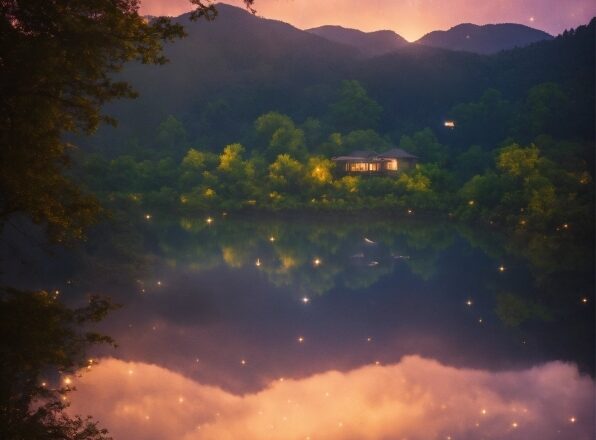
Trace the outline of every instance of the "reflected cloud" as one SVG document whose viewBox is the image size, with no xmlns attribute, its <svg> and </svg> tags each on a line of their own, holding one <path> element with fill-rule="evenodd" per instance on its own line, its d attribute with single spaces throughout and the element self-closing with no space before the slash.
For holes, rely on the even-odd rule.
<svg viewBox="0 0 596 440">
<path fill-rule="evenodd" d="M 92 413 L 116 439 L 135 438 L 152 440 L 237 439 L 394 439 L 407 438 L 411 440 L 496 438 L 503 439 L 549 439 L 572 438 L 580 440 L 593 438 L 594 383 L 591 378 L 579 374 L 575 366 L 555 361 L 527 370 L 496 373 L 478 370 L 453 368 L 416 356 L 409 356 L 392 365 L 373 365 L 346 372 L 331 371 L 296 380 L 279 378 L 257 393 L 238 395 L 199 383 L 159 366 L 105 359 L 89 373 L 76 380 L 77 391 L 72 394 L 72 410 L 77 413 Z"/>
</svg>

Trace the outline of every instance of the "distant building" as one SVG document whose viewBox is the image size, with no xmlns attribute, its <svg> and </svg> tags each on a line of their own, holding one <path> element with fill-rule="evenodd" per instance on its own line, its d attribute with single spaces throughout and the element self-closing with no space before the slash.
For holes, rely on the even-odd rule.
<svg viewBox="0 0 596 440">
<path fill-rule="evenodd" d="M 377 153 L 373 151 L 353 151 L 350 155 L 334 157 L 331 159 L 336 165 L 336 172 L 340 175 L 389 175 L 396 174 L 403 170 L 414 167 L 418 158 L 402 149 L 395 148 L 382 153 Z"/>
</svg>

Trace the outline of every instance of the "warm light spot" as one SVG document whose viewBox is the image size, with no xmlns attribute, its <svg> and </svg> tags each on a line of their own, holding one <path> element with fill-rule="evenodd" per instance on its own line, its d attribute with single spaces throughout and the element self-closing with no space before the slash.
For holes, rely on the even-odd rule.
<svg viewBox="0 0 596 440">
<path fill-rule="evenodd" d="M 149 220 L 153 217 L 149 214 L 145 214 L 145 219 L 147 220 Z"/>
<path fill-rule="evenodd" d="M 565 229 L 568 229 L 569 227 L 570 226 L 566 223 L 561 226 Z"/>
<path fill-rule="evenodd" d="M 472 300 L 468 299 L 466 302 L 467 307 L 468 306 L 472 306 L 473 304 Z"/>
<path fill-rule="evenodd" d="M 482 409 L 481 412 L 482 415 L 486 415 L 487 414 L 487 410 L 486 409 Z"/>
<path fill-rule="evenodd" d="M 160 286 L 162 285 L 162 282 L 161 281 L 157 281 L 157 285 Z"/>
<path fill-rule="evenodd" d="M 502 264 L 500 267 L 499 265 L 499 270 L 500 272 L 504 272 L 506 269 Z"/>
<path fill-rule="evenodd" d="M 569 421 L 572 423 L 575 423 L 577 421 L 576 417 L 570 417 Z"/>
<path fill-rule="evenodd" d="M 300 343 L 304 342 L 304 337 L 301 336 L 297 338 L 297 341 Z"/>
<path fill-rule="evenodd" d="M 444 122 L 444 126 L 447 128 L 454 128 L 455 126 L 455 121 L 449 120 L 448 120 Z"/>
<path fill-rule="evenodd" d="M 209 216 L 206 220 L 207 225 L 208 224 L 211 224 L 213 221 L 214 220 L 210 217 Z"/>
<path fill-rule="evenodd" d="M 379 361 L 375 361 L 375 365 L 380 365 L 380 362 Z"/>
<path fill-rule="evenodd" d="M 369 336 L 367 339 L 367 342 L 371 342 L 372 340 L 371 336 L 370 338 Z"/>
<path fill-rule="evenodd" d="M 479 318 L 478 321 L 478 323 L 483 323 L 483 319 L 481 318 Z"/>
<path fill-rule="evenodd" d="M 534 22 L 535 21 L 535 17 L 531 16 L 529 19 L 530 22 Z"/>
<path fill-rule="evenodd" d="M 41 385 L 42 387 L 46 387 L 47 385 L 47 383 L 46 382 L 42 382 Z"/>
<path fill-rule="evenodd" d="M 63 382 L 65 383 L 63 384 L 70 385 L 72 382 L 71 378 L 67 377 L 66 377 Z"/>
<path fill-rule="evenodd" d="M 587 297 L 583 297 L 581 300 L 581 302 L 585 304 L 588 303 L 588 299 Z"/>
<path fill-rule="evenodd" d="M 475 201 L 473 200 L 469 200 L 468 203 L 471 207 L 472 206 L 475 204 Z"/>
<path fill-rule="evenodd" d="M 321 260 L 319 258 L 315 258 L 313 261 L 314 266 L 319 266 L 321 264 Z"/>
<path fill-rule="evenodd" d="M 305 297 L 302 298 L 302 302 L 305 304 L 309 303 L 310 301 L 310 299 L 309 298 L 305 296 Z"/>
<path fill-rule="evenodd" d="M 407 212 L 408 214 L 412 214 L 413 212 L 413 210 L 412 209 L 408 209 Z"/>
<path fill-rule="evenodd" d="M 246 365 L 247 363 L 247 361 L 243 359 L 240 361 L 241 365 Z"/>
<path fill-rule="evenodd" d="M 259 258 L 258 257 L 255 263 L 256 266 L 259 267 L 261 266 L 261 263 Z"/>
<path fill-rule="evenodd" d="M 513 427 L 511 428 L 516 428 L 518 427 L 518 423 L 516 422 L 512 422 L 511 426 Z"/>
<path fill-rule="evenodd" d="M 184 399 L 181 395 L 178 399 L 179 404 L 180 403 L 184 403 Z"/>
<path fill-rule="evenodd" d="M 131 369 L 128 370 L 128 375 L 131 375 L 135 372 Z"/>
<path fill-rule="evenodd" d="M 269 239 L 270 242 L 274 242 L 275 241 L 275 237 L 273 236 L 272 235 Z"/>
</svg>

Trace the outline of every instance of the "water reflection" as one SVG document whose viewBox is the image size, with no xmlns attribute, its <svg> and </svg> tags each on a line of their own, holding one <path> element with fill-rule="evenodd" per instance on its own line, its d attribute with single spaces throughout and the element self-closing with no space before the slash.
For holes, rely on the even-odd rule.
<svg viewBox="0 0 596 440">
<path fill-rule="evenodd" d="M 56 286 L 71 303 L 83 300 L 89 292 L 109 294 L 125 306 L 106 321 L 103 329 L 119 342 L 119 350 L 97 353 L 108 358 L 79 383 L 74 401 L 77 412 L 97 414 L 117 438 L 130 438 L 132 432 L 144 432 L 143 438 L 435 438 L 530 438 L 589 438 L 594 349 L 593 290 L 591 251 L 567 245 L 561 237 L 497 238 L 447 223 L 362 220 L 338 221 L 235 219 L 214 215 L 209 223 L 206 218 L 142 222 L 96 236 L 83 251 L 66 253 L 25 282 Z"/>
</svg>

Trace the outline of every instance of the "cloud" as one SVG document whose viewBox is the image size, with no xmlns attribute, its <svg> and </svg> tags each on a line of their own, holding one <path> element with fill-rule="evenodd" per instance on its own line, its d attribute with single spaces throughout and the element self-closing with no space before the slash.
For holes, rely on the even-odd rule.
<svg viewBox="0 0 596 440">
<path fill-rule="evenodd" d="M 392 365 L 371 365 L 344 373 L 331 371 L 296 380 L 276 380 L 257 393 L 237 395 L 212 386 L 206 386 L 159 366 L 104 358 L 90 373 L 77 380 L 77 391 L 71 394 L 73 412 L 93 415 L 117 439 L 177 440 L 276 439 L 406 439 L 413 440 L 486 438 L 540 440 L 571 438 L 578 440 L 593 438 L 594 384 L 591 378 L 580 375 L 574 365 L 554 362 L 526 370 L 499 373 L 450 367 L 416 356 L 409 356 Z"/>
</svg>

